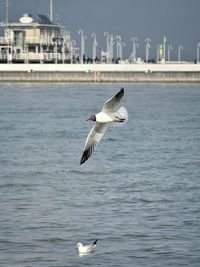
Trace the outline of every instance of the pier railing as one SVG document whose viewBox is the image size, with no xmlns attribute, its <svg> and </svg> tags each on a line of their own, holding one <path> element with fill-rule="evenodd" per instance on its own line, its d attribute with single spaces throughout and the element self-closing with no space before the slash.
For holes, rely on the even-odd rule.
<svg viewBox="0 0 200 267">
<path fill-rule="evenodd" d="M 6 44 L 13 45 L 19 41 L 20 39 L 20 43 L 24 43 L 24 45 L 35 44 L 35 45 L 38 44 L 55 45 L 57 43 L 61 44 L 61 40 L 60 42 L 59 40 L 63 39 L 65 43 L 69 44 L 70 40 L 68 36 L 65 36 L 64 40 L 63 38 L 55 38 L 52 36 L 41 36 L 35 37 L 37 36 L 32 37 L 26 36 L 23 40 L 18 38 L 18 39 L 7 37 L 3 36 L 5 37 L 0 37 L 0 45 L 4 45 Z M 58 41 L 54 41 L 54 39 L 56 40 Z"/>
<path fill-rule="evenodd" d="M 5 53 L 0 53 L 0 61 L 13 61 L 11 62 L 20 61 L 25 63 L 34 62 L 38 62 L 42 63 L 47 62 L 55 62 L 56 64 L 56 61 L 64 61 L 68 59 L 68 57 L 66 54 L 56 53 L 33 53 L 30 52 L 26 53 L 17 53 L 9 54 L 9 55 Z"/>
</svg>

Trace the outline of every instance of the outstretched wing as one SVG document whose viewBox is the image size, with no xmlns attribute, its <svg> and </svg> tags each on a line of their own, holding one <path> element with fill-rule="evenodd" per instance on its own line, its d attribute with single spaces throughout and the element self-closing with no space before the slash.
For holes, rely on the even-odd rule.
<svg viewBox="0 0 200 267">
<path fill-rule="evenodd" d="M 113 112 L 115 112 L 120 106 L 120 101 L 122 98 L 124 94 L 124 88 L 121 88 L 119 92 L 113 97 L 105 102 L 103 106 L 102 111 L 106 113 Z"/>
<path fill-rule="evenodd" d="M 80 164 L 82 164 L 86 161 L 87 161 L 94 151 L 96 147 L 97 144 L 99 143 L 105 132 L 107 127 L 107 124 L 105 123 L 100 123 L 96 122 L 88 135 L 86 139 L 85 145 L 84 147 L 84 151 L 81 159 Z"/>
</svg>

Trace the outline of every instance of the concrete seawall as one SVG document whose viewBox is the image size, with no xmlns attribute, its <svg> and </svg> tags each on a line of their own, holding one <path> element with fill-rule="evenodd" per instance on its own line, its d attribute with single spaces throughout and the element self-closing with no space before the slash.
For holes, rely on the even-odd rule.
<svg viewBox="0 0 200 267">
<path fill-rule="evenodd" d="M 200 83 L 200 64 L 71 64 L 20 64 L 0 64 L 0 82 L 195 82 Z"/>
</svg>

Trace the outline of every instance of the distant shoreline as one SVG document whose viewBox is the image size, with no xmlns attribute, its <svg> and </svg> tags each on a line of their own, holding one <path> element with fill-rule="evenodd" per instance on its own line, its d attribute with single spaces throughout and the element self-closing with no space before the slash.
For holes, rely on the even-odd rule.
<svg viewBox="0 0 200 267">
<path fill-rule="evenodd" d="M 80 82 L 91 83 L 95 82 L 100 83 L 118 83 L 125 82 L 129 83 L 146 82 L 193 83 L 200 83 L 200 64 L 193 64 L 189 63 L 183 64 L 173 63 L 171 64 L 0 64 L 0 82 L 69 82 L 73 83 Z"/>
</svg>

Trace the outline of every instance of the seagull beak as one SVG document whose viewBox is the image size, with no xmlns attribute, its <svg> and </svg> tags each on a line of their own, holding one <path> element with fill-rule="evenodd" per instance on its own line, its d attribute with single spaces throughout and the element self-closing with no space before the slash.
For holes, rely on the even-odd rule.
<svg viewBox="0 0 200 267">
<path fill-rule="evenodd" d="M 91 116 L 86 120 L 88 121 L 92 120 L 93 116 Z"/>
</svg>

